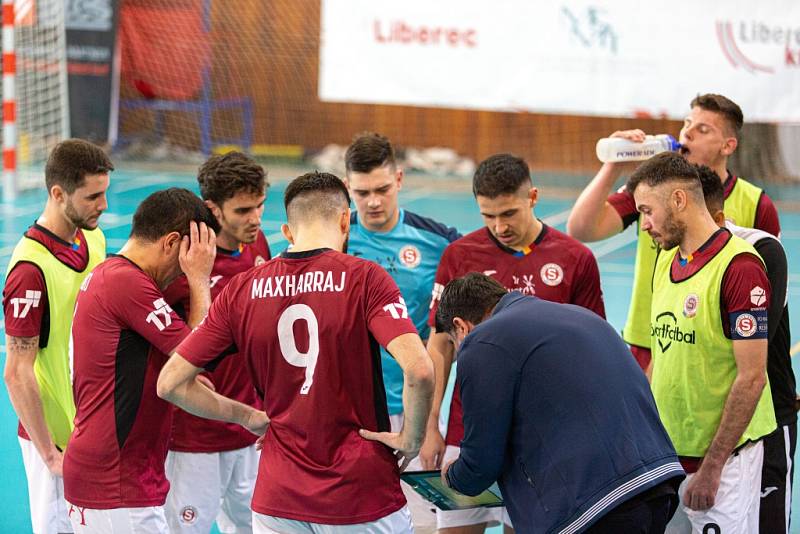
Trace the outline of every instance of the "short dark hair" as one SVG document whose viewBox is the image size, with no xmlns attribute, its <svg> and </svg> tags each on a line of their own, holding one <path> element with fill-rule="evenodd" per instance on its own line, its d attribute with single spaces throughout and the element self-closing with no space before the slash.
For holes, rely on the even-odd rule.
<svg viewBox="0 0 800 534">
<path fill-rule="evenodd" d="M 218 222 L 202 199 L 187 189 L 174 187 L 154 192 L 141 202 L 133 216 L 130 236 L 144 241 L 153 242 L 172 232 L 178 232 L 181 236 L 189 234 L 191 221 L 204 222 L 217 233 L 220 227 Z"/>
<path fill-rule="evenodd" d="M 695 165 L 703 192 L 707 208 L 713 214 L 717 211 L 723 210 L 724 204 L 724 186 L 718 174 L 710 168 L 704 165 Z"/>
<path fill-rule="evenodd" d="M 454 329 L 453 319 L 457 317 L 468 321 L 476 325 L 482 322 L 488 311 L 492 309 L 503 296 L 507 294 L 507 290 L 496 280 L 482 273 L 472 272 L 461 278 L 454 279 L 447 284 L 443 291 L 435 316 L 435 331 L 451 334 Z"/>
<path fill-rule="evenodd" d="M 641 163 L 628 179 L 626 186 L 627 191 L 632 195 L 642 182 L 651 188 L 672 181 L 679 181 L 687 183 L 692 188 L 696 187 L 698 196 L 700 192 L 699 176 L 696 167 L 679 154 L 675 152 L 662 152 Z"/>
<path fill-rule="evenodd" d="M 314 171 L 295 178 L 287 187 L 284 193 L 284 204 L 287 215 L 287 220 L 293 224 L 297 218 L 321 217 L 328 218 L 340 212 L 341 208 L 349 208 L 350 198 L 347 189 L 342 180 L 333 174 L 318 171 Z"/>
<path fill-rule="evenodd" d="M 375 132 L 363 132 L 354 136 L 352 143 L 347 149 L 345 156 L 345 162 L 346 172 L 368 173 L 387 164 L 392 167 L 396 166 L 395 152 L 388 138 Z"/>
<path fill-rule="evenodd" d="M 220 205 L 240 192 L 261 196 L 269 185 L 264 169 L 251 158 L 243 153 L 234 151 L 221 155 L 213 155 L 200 167 L 197 178 L 202 198 Z"/>
<path fill-rule="evenodd" d="M 505 153 L 493 155 L 482 161 L 479 165 L 473 177 L 473 196 L 482 196 L 493 199 L 501 195 L 515 194 L 523 184 L 532 185 L 529 167 L 522 158 Z"/>
<path fill-rule="evenodd" d="M 106 153 L 99 147 L 87 141 L 80 139 L 69 139 L 59 143 L 53 148 L 48 157 L 45 168 L 45 182 L 48 192 L 53 186 L 58 185 L 68 194 L 72 194 L 75 190 L 83 185 L 87 175 L 105 174 L 115 169 Z"/>
<path fill-rule="evenodd" d="M 696 96 L 691 102 L 691 108 L 698 107 L 706 111 L 710 111 L 722 115 L 728 124 L 730 130 L 734 137 L 739 138 L 743 125 L 743 114 L 740 106 L 726 97 L 721 95 L 711 93 Z"/>
</svg>

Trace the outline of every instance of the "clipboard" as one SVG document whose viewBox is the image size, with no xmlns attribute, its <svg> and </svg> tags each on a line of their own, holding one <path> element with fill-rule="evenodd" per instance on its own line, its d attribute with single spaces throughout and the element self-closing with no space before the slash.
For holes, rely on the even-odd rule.
<svg viewBox="0 0 800 534">
<path fill-rule="evenodd" d="M 401 473 L 401 480 L 405 482 L 427 501 L 444 511 L 468 509 L 482 507 L 503 507 L 504 503 L 498 486 L 496 482 L 486 490 L 477 496 L 466 496 L 444 485 L 441 479 L 441 473 L 438 469 L 431 471 L 413 471 Z"/>
</svg>

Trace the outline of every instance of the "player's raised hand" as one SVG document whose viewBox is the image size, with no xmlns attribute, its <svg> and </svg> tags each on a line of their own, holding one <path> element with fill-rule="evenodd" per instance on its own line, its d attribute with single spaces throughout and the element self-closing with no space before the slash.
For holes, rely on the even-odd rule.
<svg viewBox="0 0 800 534">
<path fill-rule="evenodd" d="M 207 279 L 211 272 L 216 254 L 216 235 L 213 229 L 208 227 L 204 222 L 197 223 L 193 221 L 190 224 L 190 234 L 183 237 L 179 254 L 179 261 L 182 270 L 189 279 Z"/>
<path fill-rule="evenodd" d="M 409 441 L 403 433 L 389 432 L 376 432 L 364 429 L 359 429 L 359 435 L 365 439 L 382 443 L 393 450 L 399 464 L 401 472 L 405 470 L 410 462 L 419 454 L 420 444 L 415 444 Z"/>
<path fill-rule="evenodd" d="M 644 142 L 646 134 L 643 130 L 639 129 L 633 129 L 627 130 L 616 131 L 608 137 L 615 138 L 622 138 L 626 139 L 630 141 L 639 142 Z"/>
</svg>

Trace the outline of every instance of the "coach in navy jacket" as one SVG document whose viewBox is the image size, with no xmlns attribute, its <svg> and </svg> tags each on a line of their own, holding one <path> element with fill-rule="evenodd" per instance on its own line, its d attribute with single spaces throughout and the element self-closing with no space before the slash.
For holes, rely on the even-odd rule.
<svg viewBox="0 0 800 534">
<path fill-rule="evenodd" d="M 485 275 L 473 273 L 450 283 L 444 291 L 436 317 L 437 331 L 448 332 L 459 346 L 457 380 L 462 394 L 465 434 L 459 458 L 441 471 L 446 484 L 466 495 L 478 495 L 497 479 L 516 532 L 586 532 L 629 532 L 637 526 L 636 532 L 663 532 L 677 505 L 676 489 L 684 474 L 670 440 L 662 425 L 647 380 L 620 337 L 607 322 L 584 308 L 506 292 L 500 284 Z"/>
</svg>

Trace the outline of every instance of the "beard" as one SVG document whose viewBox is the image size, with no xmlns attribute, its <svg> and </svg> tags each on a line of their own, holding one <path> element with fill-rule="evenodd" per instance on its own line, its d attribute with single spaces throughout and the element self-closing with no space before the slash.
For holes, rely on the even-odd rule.
<svg viewBox="0 0 800 534">
<path fill-rule="evenodd" d="M 260 225 L 254 227 L 246 223 L 242 223 L 238 225 L 232 223 L 228 220 L 223 212 L 221 212 L 221 216 L 217 220 L 220 226 L 219 234 L 225 234 L 230 238 L 242 244 L 250 244 L 256 241 L 258 236 L 258 232 L 252 232 L 253 229 L 258 230 Z"/>
<path fill-rule="evenodd" d="M 661 247 L 666 250 L 672 249 L 679 245 L 683 240 L 685 236 L 687 227 L 685 223 L 676 219 L 673 212 L 671 210 L 667 216 L 664 225 L 664 231 L 662 235 L 662 240 Z"/>
<path fill-rule="evenodd" d="M 80 229 L 87 230 L 92 230 L 98 227 L 96 220 L 92 225 L 88 222 L 90 218 L 81 217 L 75 209 L 71 201 L 67 201 L 65 209 L 65 215 L 71 224 Z"/>
</svg>

